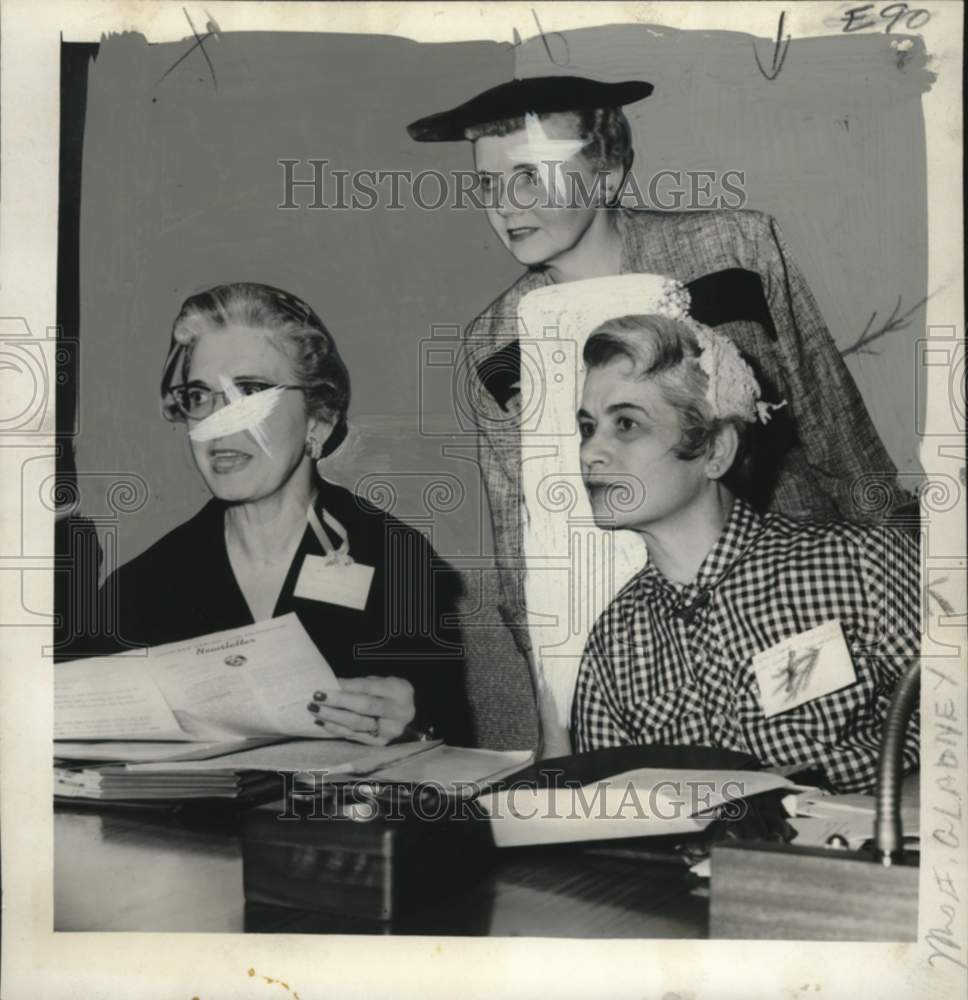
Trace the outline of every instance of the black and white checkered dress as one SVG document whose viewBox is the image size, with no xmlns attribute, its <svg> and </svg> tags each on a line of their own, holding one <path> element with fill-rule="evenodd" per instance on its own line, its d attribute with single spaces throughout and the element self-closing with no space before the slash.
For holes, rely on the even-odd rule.
<svg viewBox="0 0 968 1000">
<path fill-rule="evenodd" d="M 741 500 L 736 500 L 724 531 L 700 567 L 696 580 L 684 587 L 674 586 L 649 563 L 618 595 L 593 628 L 584 653 L 573 710 L 573 736 L 578 750 L 626 744 L 699 744 L 747 751 L 768 765 L 822 765 L 831 784 L 840 791 L 869 791 L 874 786 L 881 727 L 892 692 L 904 669 L 919 655 L 921 613 L 918 542 L 898 529 L 862 527 L 842 522 L 802 523 L 777 515 L 760 516 Z M 833 620 L 840 622 L 856 675 L 855 683 L 765 718 L 752 658 L 789 638 Z M 913 768 L 918 762 L 918 731 L 912 724 L 905 748 L 905 767 Z"/>
</svg>

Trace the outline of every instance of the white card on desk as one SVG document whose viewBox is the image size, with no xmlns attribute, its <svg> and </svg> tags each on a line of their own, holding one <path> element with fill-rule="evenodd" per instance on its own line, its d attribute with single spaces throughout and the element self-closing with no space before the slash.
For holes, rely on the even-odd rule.
<svg viewBox="0 0 968 1000">
<path fill-rule="evenodd" d="M 340 605 L 359 610 L 365 610 L 374 571 L 373 567 L 358 563 L 341 564 L 329 562 L 321 556 L 305 555 L 293 596 L 298 598 Z"/>
<path fill-rule="evenodd" d="M 760 701 L 765 716 L 769 718 L 853 684 L 857 678 L 839 621 L 832 620 L 785 640 L 753 657 L 752 664 L 759 685 Z"/>
</svg>

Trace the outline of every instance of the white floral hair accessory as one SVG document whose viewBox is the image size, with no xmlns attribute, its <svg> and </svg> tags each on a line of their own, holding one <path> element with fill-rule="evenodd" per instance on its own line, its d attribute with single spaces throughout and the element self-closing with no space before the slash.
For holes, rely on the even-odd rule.
<svg viewBox="0 0 968 1000">
<path fill-rule="evenodd" d="M 654 312 L 665 317 L 678 320 L 689 320 L 689 311 L 691 304 L 691 297 L 689 292 L 683 284 L 674 278 L 666 278 L 662 284 L 660 293 L 654 308 Z"/>
<path fill-rule="evenodd" d="M 773 411 L 787 405 L 785 400 L 775 405 L 761 400 L 761 390 L 753 371 L 731 339 L 690 318 L 685 321 L 694 334 L 701 351 L 697 360 L 708 381 L 706 396 L 714 417 L 719 419 L 740 418 L 751 423 L 759 420 L 763 425 L 769 422 Z"/>
</svg>

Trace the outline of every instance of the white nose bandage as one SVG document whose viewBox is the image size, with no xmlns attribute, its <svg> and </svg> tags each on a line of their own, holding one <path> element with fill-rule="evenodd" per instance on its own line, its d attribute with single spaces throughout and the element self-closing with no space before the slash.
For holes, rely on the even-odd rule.
<svg viewBox="0 0 968 1000">
<path fill-rule="evenodd" d="M 265 430 L 261 425 L 279 404 L 285 391 L 283 387 L 275 387 L 247 396 L 243 395 L 230 379 L 220 375 L 220 380 L 227 404 L 197 424 L 189 430 L 189 436 L 196 441 L 206 441 L 246 431 L 250 432 L 265 453 L 269 455 L 268 438 Z"/>
</svg>

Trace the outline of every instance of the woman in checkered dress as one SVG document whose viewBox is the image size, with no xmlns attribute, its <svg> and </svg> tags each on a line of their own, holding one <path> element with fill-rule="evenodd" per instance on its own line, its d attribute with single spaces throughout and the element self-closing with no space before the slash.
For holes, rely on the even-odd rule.
<svg viewBox="0 0 968 1000">
<path fill-rule="evenodd" d="M 583 355 L 588 371 L 578 417 L 582 440 L 582 473 L 598 526 L 639 531 L 648 547 L 649 562 L 617 596 L 593 628 L 583 657 L 573 710 L 572 735 L 577 750 L 628 744 L 700 744 L 750 752 L 766 765 L 822 769 L 830 786 L 839 791 L 870 791 L 874 785 L 882 724 L 895 684 L 920 652 L 919 547 L 910 535 L 892 527 L 864 527 L 840 521 L 799 522 L 778 514 L 760 514 L 743 498 L 756 471 L 750 444 L 758 422 L 767 422 L 771 407 L 761 402 L 755 377 L 730 340 L 691 319 L 629 315 L 603 324 L 588 339 Z M 918 733 L 912 726 L 905 749 L 906 768 L 918 766 Z"/>
</svg>

